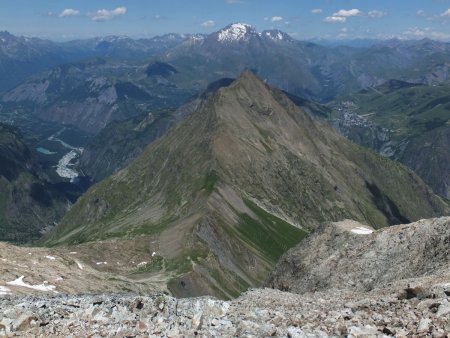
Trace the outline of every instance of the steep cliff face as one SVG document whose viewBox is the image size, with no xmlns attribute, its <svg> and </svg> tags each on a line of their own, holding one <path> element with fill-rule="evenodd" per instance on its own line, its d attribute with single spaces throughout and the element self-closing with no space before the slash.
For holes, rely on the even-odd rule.
<svg viewBox="0 0 450 338">
<path fill-rule="evenodd" d="M 53 227 L 57 221 L 59 221 L 66 210 L 69 202 L 54 188 L 40 176 L 40 171 L 31 152 L 25 144 L 22 137 L 16 129 L 0 123 L 0 240 L 22 243 L 37 239 L 46 231 Z"/>
<path fill-rule="evenodd" d="M 92 187 L 72 208 L 61 223 L 47 239 L 49 245 L 71 244 L 113 238 L 130 238 L 143 235 L 159 244 L 162 262 L 159 269 L 174 276 L 168 287 L 177 295 L 214 294 L 224 297 L 234 296 L 250 286 L 259 285 L 282 254 L 323 221 L 353 218 L 380 227 L 395 223 L 448 213 L 448 205 L 432 193 L 419 178 L 402 166 L 353 144 L 324 124 L 314 120 L 282 93 L 271 89 L 252 73 L 247 71 L 229 86 L 222 88 L 199 104 L 198 109 L 163 137 L 146 148 L 140 157 L 123 170 Z"/>
</svg>

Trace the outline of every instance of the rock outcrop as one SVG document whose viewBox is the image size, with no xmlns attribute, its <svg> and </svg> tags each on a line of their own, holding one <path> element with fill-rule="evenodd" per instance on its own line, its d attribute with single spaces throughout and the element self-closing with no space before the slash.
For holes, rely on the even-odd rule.
<svg viewBox="0 0 450 338">
<path fill-rule="evenodd" d="M 385 287 L 398 281 L 425 276 L 442 276 L 450 273 L 450 217 L 444 217 L 435 219 L 421 220 L 412 224 L 399 225 L 374 231 L 369 227 L 353 221 L 346 221 L 322 225 L 316 232 L 303 242 L 286 253 L 281 259 L 265 283 L 268 286 L 297 293 L 334 289 L 364 290 L 368 291 L 376 288 Z"/>
</svg>

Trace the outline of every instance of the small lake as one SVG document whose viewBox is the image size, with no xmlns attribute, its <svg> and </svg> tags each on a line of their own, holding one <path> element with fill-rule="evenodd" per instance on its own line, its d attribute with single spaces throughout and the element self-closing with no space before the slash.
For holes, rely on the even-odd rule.
<svg viewBox="0 0 450 338">
<path fill-rule="evenodd" d="M 42 154 L 47 155 L 53 155 L 58 153 L 56 152 L 51 152 L 51 151 L 47 149 L 42 147 L 38 147 L 37 149 L 36 147 L 36 151 L 37 151 Z"/>
</svg>

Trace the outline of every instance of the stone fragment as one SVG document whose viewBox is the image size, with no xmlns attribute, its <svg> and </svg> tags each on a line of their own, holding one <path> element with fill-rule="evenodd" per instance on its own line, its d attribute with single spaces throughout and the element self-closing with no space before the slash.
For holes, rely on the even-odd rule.
<svg viewBox="0 0 450 338">
<path fill-rule="evenodd" d="M 430 324 L 433 322 L 428 318 L 422 318 L 419 323 L 417 331 L 419 333 L 425 333 L 429 332 L 430 326 Z"/>
<path fill-rule="evenodd" d="M 203 313 L 201 312 L 197 312 L 192 319 L 192 328 L 195 330 L 197 330 L 201 328 L 203 319 Z"/>
</svg>

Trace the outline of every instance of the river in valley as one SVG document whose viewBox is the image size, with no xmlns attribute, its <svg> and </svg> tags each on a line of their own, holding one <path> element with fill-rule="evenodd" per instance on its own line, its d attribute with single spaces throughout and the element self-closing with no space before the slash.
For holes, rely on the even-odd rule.
<svg viewBox="0 0 450 338">
<path fill-rule="evenodd" d="M 80 174 L 74 169 L 76 162 L 82 153 L 85 148 L 79 147 L 74 147 L 59 138 L 60 134 L 65 130 L 64 128 L 47 138 L 50 141 L 58 142 L 64 147 L 70 151 L 61 158 L 56 166 L 56 172 L 60 177 L 69 179 L 72 183 Z"/>
</svg>

